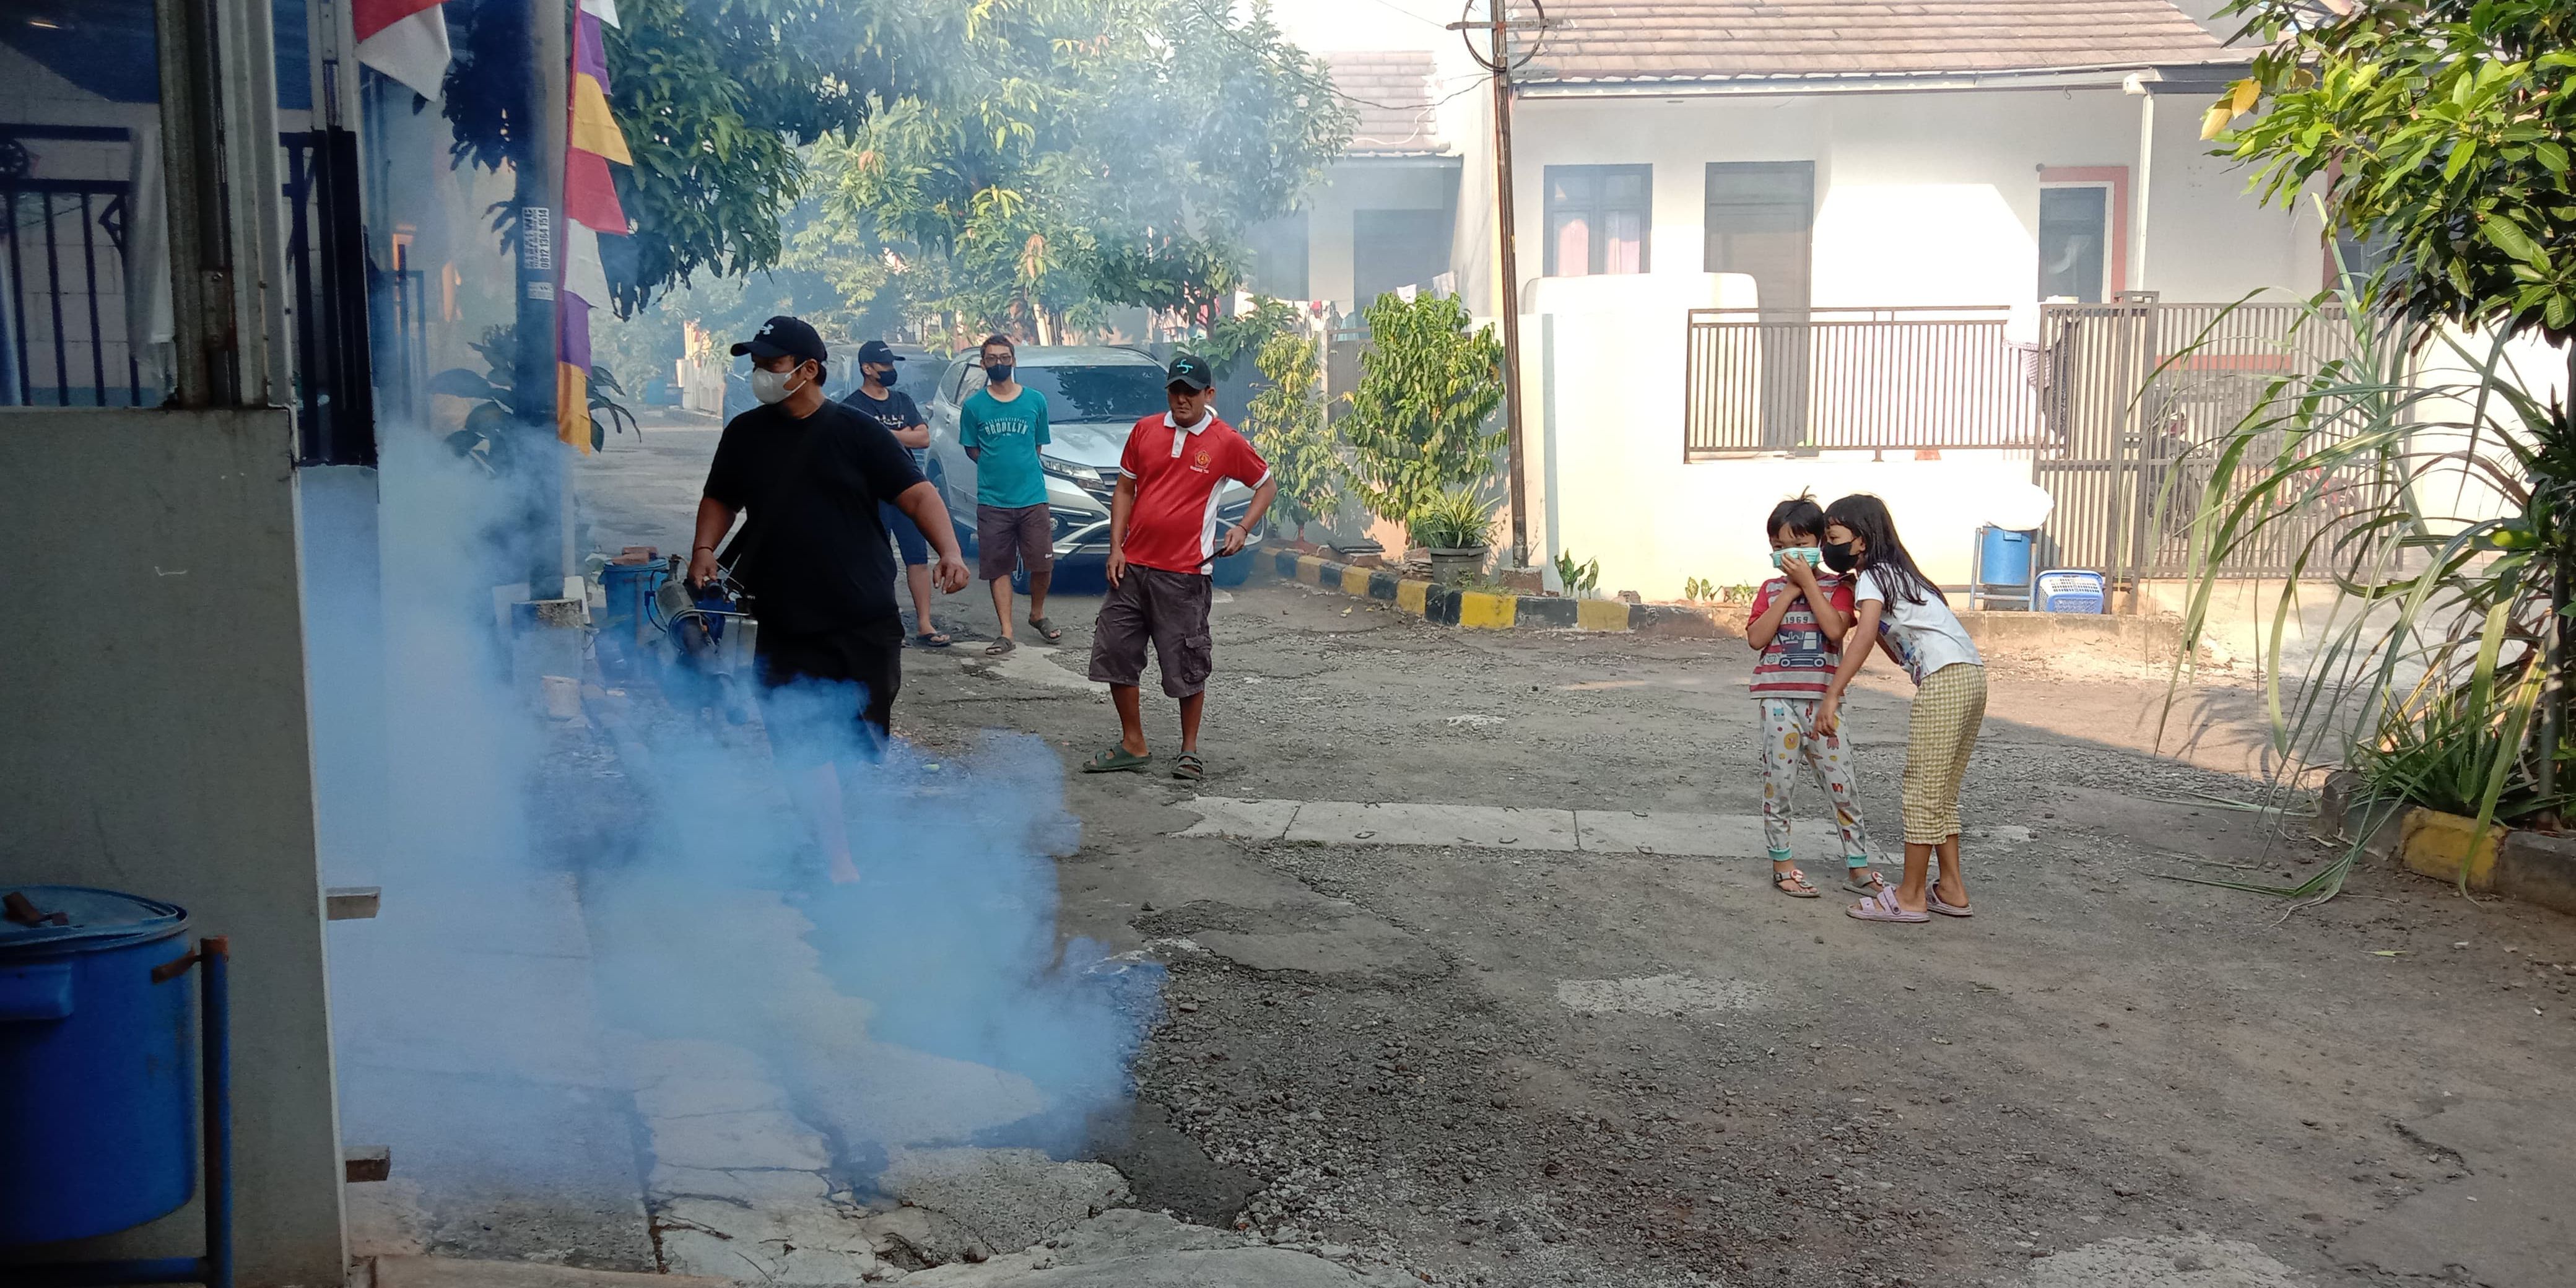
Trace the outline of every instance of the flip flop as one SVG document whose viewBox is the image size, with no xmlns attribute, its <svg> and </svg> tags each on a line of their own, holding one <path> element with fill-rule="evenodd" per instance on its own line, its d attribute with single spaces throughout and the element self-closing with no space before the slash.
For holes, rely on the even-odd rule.
<svg viewBox="0 0 2576 1288">
<path fill-rule="evenodd" d="M 1061 628 L 1054 627 L 1047 617 L 1034 617 L 1029 620 L 1029 625 L 1039 633 L 1049 643 L 1060 641 L 1065 633 Z"/>
<path fill-rule="evenodd" d="M 1891 888 L 1846 909 L 1847 916 L 1864 921 L 1910 924 L 1926 923 L 1931 919 L 1928 913 L 1908 911 L 1898 903 L 1894 892 Z"/>
<path fill-rule="evenodd" d="M 997 657 L 1009 654 L 1016 648 L 1016 643 L 1011 637 L 1006 636 L 995 639 L 983 650 L 986 656 Z"/>
<path fill-rule="evenodd" d="M 1205 779 L 1205 762 L 1196 752 L 1182 752 L 1176 758 L 1171 776 L 1176 779 L 1200 781 Z"/>
<path fill-rule="evenodd" d="M 1927 888 L 1927 906 L 1930 912 L 1956 918 L 1969 918 L 1973 913 L 1970 907 L 1948 904 L 1936 891 L 1932 891 Z"/>
<path fill-rule="evenodd" d="M 1151 763 L 1151 756 L 1128 753 L 1121 747 L 1114 746 L 1096 754 L 1082 763 L 1080 770 L 1085 773 L 1100 773 L 1141 771 Z"/>
<path fill-rule="evenodd" d="M 915 636 L 916 647 L 928 649 L 945 648 L 951 646 L 953 639 L 948 634 L 937 632 L 921 632 Z"/>
<path fill-rule="evenodd" d="M 1798 899 L 1813 899 L 1821 897 L 1819 892 L 1806 883 L 1803 872 L 1795 867 L 1786 872 L 1774 870 L 1770 874 L 1772 886 L 1782 894 Z"/>
</svg>

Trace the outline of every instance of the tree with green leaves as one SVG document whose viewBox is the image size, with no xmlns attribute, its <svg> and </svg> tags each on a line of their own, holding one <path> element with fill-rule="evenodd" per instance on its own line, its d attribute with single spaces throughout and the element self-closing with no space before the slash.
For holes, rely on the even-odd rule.
<svg viewBox="0 0 2576 1288">
<path fill-rule="evenodd" d="M 931 49 L 929 25 L 889 0 L 624 0 L 621 26 L 604 31 L 611 106 L 636 164 L 611 168 L 632 233 L 603 241 L 614 305 L 621 315 L 699 272 L 738 274 L 775 265 L 786 251 L 778 218 L 804 190 L 800 147 L 862 125 L 870 98 L 898 89 L 897 67 L 919 66 Z M 443 86 L 443 110 L 452 127 L 454 161 L 496 169 L 516 162 L 527 137 L 518 116 L 526 97 L 528 0 L 447 0 L 445 11 L 456 53 Z M 495 224 L 506 238 L 513 225 Z"/>
<path fill-rule="evenodd" d="M 1264 382 L 1252 400 L 1245 423 L 1251 439 L 1278 481 L 1277 512 L 1296 525 L 1300 539 L 1306 523 L 1332 515 L 1338 498 L 1342 467 L 1326 419 L 1321 386 L 1320 345 L 1313 332 L 1301 329 L 1279 331 L 1261 344 L 1253 360 Z"/>
<path fill-rule="evenodd" d="M 2306 0 L 2238 0 L 2226 11 L 2246 22 L 2241 40 L 2259 48 L 2250 77 L 2210 112 L 2209 131 L 2256 170 L 2258 189 L 2267 200 L 2287 202 L 2314 188 L 2337 231 L 2370 239 L 2389 260 L 2376 295 L 2402 316 L 2512 332 L 2536 328 L 2556 343 L 2576 337 L 2576 198 L 2568 191 L 2576 118 L 2576 7 L 2565 0 L 2342 0 L 2328 8 Z"/>
<path fill-rule="evenodd" d="M 1486 482 L 1495 473 L 1495 455 L 1505 431 L 1489 423 L 1504 399 L 1502 347 L 1490 328 L 1476 326 L 1458 298 L 1425 292 L 1407 302 L 1390 292 L 1363 310 L 1372 338 L 1360 357 L 1361 375 L 1349 396 L 1349 412 L 1338 424 L 1352 452 L 1348 475 L 1357 496 L 1376 515 L 1405 525 L 1446 491 Z"/>
<path fill-rule="evenodd" d="M 2203 132 L 2253 169 L 2256 192 L 2281 204 L 2315 193 L 2333 233 L 2368 240 L 2383 266 L 2304 306 L 2300 323 L 2350 336 L 2332 359 L 2279 372 L 2256 407 L 2206 448 L 2208 477 L 2190 524 L 2193 589 L 2184 614 L 2188 640 L 2203 632 L 2215 587 L 2233 560 L 2287 540 L 2290 567 L 2269 618 L 2269 657 L 2259 657 L 2285 778 L 2314 756 L 2341 762 L 2359 775 L 2358 816 L 2397 804 L 2468 814 L 2478 835 L 2492 819 L 2555 822 L 2576 811 L 2576 758 L 2567 741 L 2570 587 L 2576 587 L 2576 429 L 2565 398 L 2543 402 L 2508 361 L 2517 336 L 2535 333 L 2565 345 L 2576 335 L 2576 201 L 2568 191 L 2576 77 L 2576 7 L 2560 0 L 2236 0 L 2246 43 L 2259 49 L 2250 76 L 2210 109 Z M 2283 679 L 2282 629 L 2301 617 L 2301 584 L 2331 581 L 2333 614 L 2313 630 L 2305 675 Z M 2317 900 L 2338 892 L 2359 847 L 2298 886 L 2216 881 L 2274 895 Z"/>
<path fill-rule="evenodd" d="M 1332 96 L 1319 63 L 1284 38 L 1261 5 L 1239 18 L 1216 0 L 974 0 L 942 34 L 955 40 L 933 80 L 877 103 L 848 143 L 823 149 L 838 175 L 831 206 L 836 216 L 863 224 L 896 253 L 913 300 L 966 332 L 1000 324 L 1043 338 L 1088 304 L 1135 305 L 1179 317 L 1204 335 L 1218 324 L 1244 277 L 1247 229 L 1287 211 L 1346 143 L 1351 116 Z"/>
</svg>

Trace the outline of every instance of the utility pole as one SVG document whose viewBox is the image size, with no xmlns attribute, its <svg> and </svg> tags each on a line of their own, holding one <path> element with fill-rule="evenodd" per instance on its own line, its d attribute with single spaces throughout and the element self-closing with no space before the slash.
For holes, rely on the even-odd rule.
<svg viewBox="0 0 2576 1288">
<path fill-rule="evenodd" d="M 513 404 L 525 460 L 534 467 L 524 536 L 530 599 L 551 600 L 564 595 L 564 581 L 573 566 L 569 494 L 571 475 L 556 437 L 558 314 L 565 155 L 568 126 L 569 34 L 567 0 L 527 0 L 528 97 L 523 117 L 525 147 L 515 162 L 518 248 Z"/>
<path fill-rule="evenodd" d="M 1529 567 L 1525 442 L 1523 430 L 1519 311 L 1511 124 L 1512 72 L 1535 55 L 1535 47 L 1515 61 L 1508 43 L 1513 24 L 1507 8 L 1509 0 L 1486 0 L 1490 17 L 1484 21 L 1469 20 L 1475 0 L 1469 0 L 1460 20 L 1447 26 L 1461 33 L 1471 57 L 1489 72 L 1492 84 L 1496 173 L 1495 195 L 1500 253 L 1498 290 L 1505 353 L 1504 374 L 1513 565 L 1517 568 Z M 1518 24 L 1522 31 L 1541 31 L 1551 26 L 1538 0 L 1530 0 L 1536 18 Z M 1488 50 L 1480 51 L 1466 33 L 1481 30 L 1488 34 Z"/>
</svg>

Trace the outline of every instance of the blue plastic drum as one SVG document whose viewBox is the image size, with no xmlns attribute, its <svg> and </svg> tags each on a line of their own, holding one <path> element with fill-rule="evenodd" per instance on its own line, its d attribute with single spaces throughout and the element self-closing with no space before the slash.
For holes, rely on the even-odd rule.
<svg viewBox="0 0 2576 1288">
<path fill-rule="evenodd" d="M 187 913 L 174 905 L 106 890 L 59 886 L 0 887 L 10 915 L 0 921 L 0 1248 L 78 1238 L 120 1231 L 167 1215 L 190 1199 L 196 1172 L 194 973 L 181 967 L 154 977 L 156 968 L 185 961 Z"/>
<path fill-rule="evenodd" d="M 2030 583 L 2032 569 L 2032 533 L 2025 531 L 2016 531 L 1990 526 L 1980 530 L 1981 548 L 1978 563 L 1978 579 L 1982 585 L 2022 587 Z"/>
</svg>

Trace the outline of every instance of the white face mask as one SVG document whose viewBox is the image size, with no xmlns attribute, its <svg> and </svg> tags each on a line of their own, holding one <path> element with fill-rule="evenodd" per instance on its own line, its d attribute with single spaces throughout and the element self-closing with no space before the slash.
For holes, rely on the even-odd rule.
<svg viewBox="0 0 2576 1288">
<path fill-rule="evenodd" d="M 749 382 L 752 394 L 759 403 L 769 405 L 781 402 L 802 386 L 791 384 L 795 377 L 795 368 L 785 373 L 756 368 L 750 373 Z"/>
</svg>

